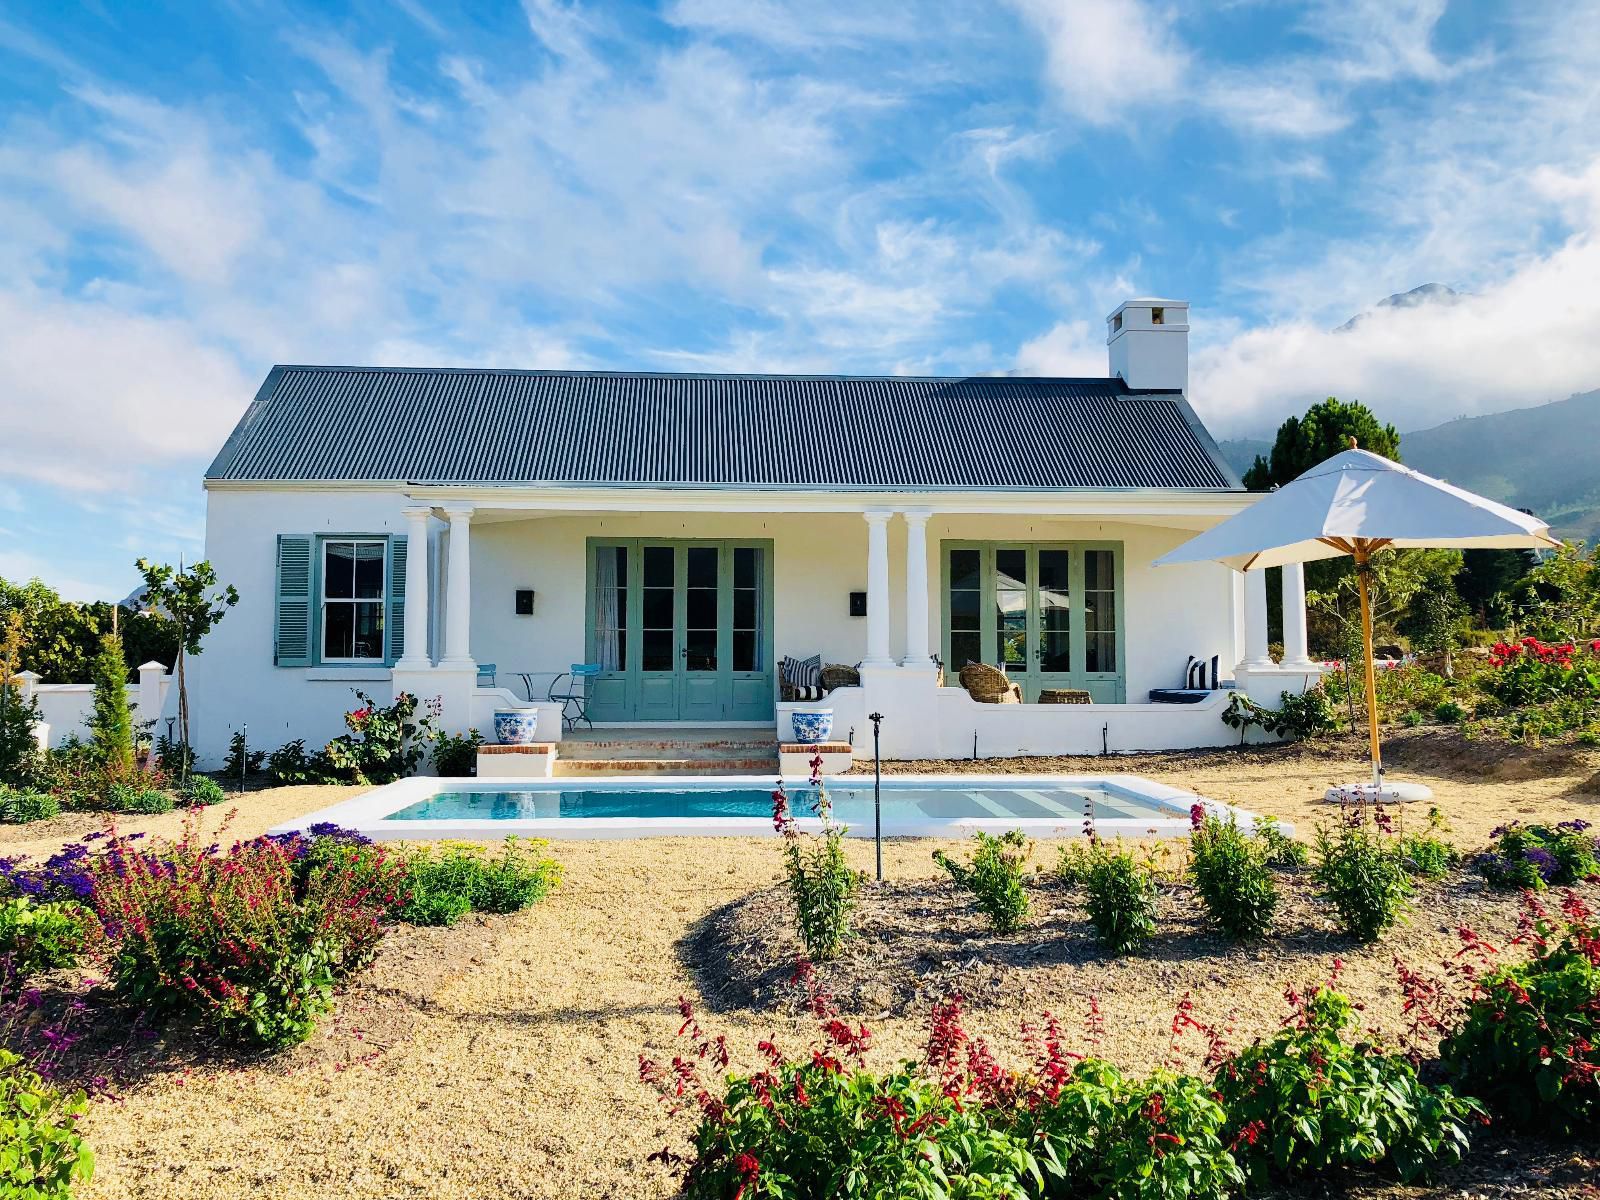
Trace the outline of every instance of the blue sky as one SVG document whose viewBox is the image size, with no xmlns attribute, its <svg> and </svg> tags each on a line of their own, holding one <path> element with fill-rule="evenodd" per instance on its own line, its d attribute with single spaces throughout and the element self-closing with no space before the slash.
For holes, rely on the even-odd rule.
<svg viewBox="0 0 1600 1200">
<path fill-rule="evenodd" d="M 1362 398 L 1406 429 L 1600 388 L 1600 6 L 1422 0 L 1144 2 L 1099 0 L 679 0 L 661 5 L 514 3 L 82 4 L 20 2 L 0 9 L 0 538 L 0 576 L 40 576 L 76 598 L 125 594 L 137 555 L 194 557 L 203 537 L 202 470 L 274 361 L 755 371 L 1104 374 L 1103 315 L 1135 293 L 1192 301 L 1192 399 L 1219 436 L 1260 433 L 1322 394 Z M 1438 280 L 1467 296 L 1332 330 L 1385 295 Z"/>
</svg>

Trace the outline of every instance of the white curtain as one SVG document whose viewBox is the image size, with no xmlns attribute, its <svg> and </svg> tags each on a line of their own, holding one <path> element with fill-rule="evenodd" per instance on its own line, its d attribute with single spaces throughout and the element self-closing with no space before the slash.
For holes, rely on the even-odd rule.
<svg viewBox="0 0 1600 1200">
<path fill-rule="evenodd" d="M 752 669 L 756 671 L 765 671 L 764 654 L 764 633 L 765 629 L 764 608 L 766 601 L 765 593 L 764 548 L 754 548 L 754 627 L 755 631 Z"/>
<path fill-rule="evenodd" d="M 596 554 L 595 581 L 595 636 L 596 660 L 604 671 L 617 671 L 620 662 L 619 643 L 619 596 L 617 584 L 617 554 L 627 552 L 619 547 L 600 547 Z"/>
</svg>

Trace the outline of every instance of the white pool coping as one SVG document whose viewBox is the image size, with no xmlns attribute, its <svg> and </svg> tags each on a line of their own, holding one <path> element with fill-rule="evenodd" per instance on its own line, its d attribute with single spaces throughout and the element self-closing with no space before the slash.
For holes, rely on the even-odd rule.
<svg viewBox="0 0 1600 1200">
<path fill-rule="evenodd" d="M 566 840 L 601 840 L 672 836 L 777 837 L 771 818 L 641 817 L 391 820 L 394 813 L 441 792 L 534 792 L 599 790 L 772 789 L 776 782 L 772 776 L 650 777 L 615 777 L 491 779 L 420 777 L 398 781 L 274 827 L 270 833 L 299 832 L 323 821 L 355 830 L 374 840 L 499 840 L 509 835 Z M 1165 838 L 1185 836 L 1191 831 L 1190 810 L 1198 802 L 1222 817 L 1232 813 L 1244 829 L 1253 829 L 1257 815 L 1141 776 L 1123 774 L 1077 775 L 899 774 L 884 778 L 886 790 L 904 785 L 957 784 L 978 788 L 1102 787 L 1157 806 L 1172 815 L 1152 818 L 1103 818 L 1094 822 L 1098 837 Z M 997 832 L 1019 829 L 1037 838 L 1083 837 L 1081 813 L 1056 819 L 1011 816 L 907 819 L 885 816 L 883 836 L 964 838 L 976 831 Z M 871 788 L 870 776 L 824 776 L 827 787 Z M 870 838 L 874 833 L 871 821 L 847 827 L 848 836 Z M 821 827 L 818 819 L 801 817 L 798 826 L 813 833 Z M 810 780 L 800 777 L 783 781 L 791 789 L 808 786 Z"/>
</svg>

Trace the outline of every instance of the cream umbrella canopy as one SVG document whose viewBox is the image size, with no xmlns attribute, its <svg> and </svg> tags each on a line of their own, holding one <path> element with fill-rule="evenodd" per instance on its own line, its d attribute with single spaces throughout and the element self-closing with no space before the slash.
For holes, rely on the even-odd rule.
<svg viewBox="0 0 1600 1200">
<path fill-rule="evenodd" d="M 1368 567 L 1372 555 L 1385 548 L 1550 548 L 1560 544 L 1539 519 L 1428 476 L 1379 455 L 1355 448 L 1322 462 L 1239 513 L 1156 560 L 1156 565 L 1217 561 L 1241 571 L 1350 555 L 1357 565 L 1365 663 L 1365 681 L 1374 787 L 1381 786 L 1381 751 L 1379 742 Z"/>
</svg>

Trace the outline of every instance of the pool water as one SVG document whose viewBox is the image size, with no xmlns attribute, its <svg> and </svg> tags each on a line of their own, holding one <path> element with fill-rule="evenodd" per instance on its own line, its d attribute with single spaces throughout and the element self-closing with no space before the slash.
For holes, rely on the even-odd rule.
<svg viewBox="0 0 1600 1200">
<path fill-rule="evenodd" d="M 772 790 L 744 785 L 721 787 L 699 781 L 692 788 L 630 787 L 534 788 L 505 791 L 440 792 L 387 815 L 390 821 L 583 819 L 590 818 L 771 818 L 773 807 Z M 993 818 L 1077 823 L 1092 809 L 1095 819 L 1171 819 L 1180 812 L 1176 807 L 1107 783 L 1039 783 L 1011 786 L 990 783 L 974 786 L 956 782 L 884 782 L 881 788 L 885 821 Z M 873 820 L 873 785 L 851 783 L 828 786 L 836 820 L 857 825 Z M 814 816 L 815 793 L 802 787 L 790 790 L 790 810 L 799 817 Z"/>
</svg>

